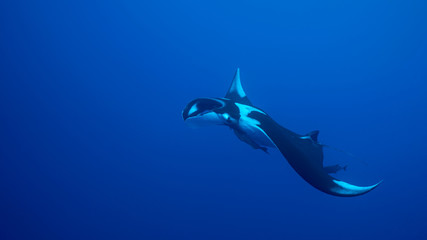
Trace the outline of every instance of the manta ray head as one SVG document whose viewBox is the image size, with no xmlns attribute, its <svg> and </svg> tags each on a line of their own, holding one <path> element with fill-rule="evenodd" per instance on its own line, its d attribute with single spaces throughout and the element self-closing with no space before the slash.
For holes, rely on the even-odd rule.
<svg viewBox="0 0 427 240">
<path fill-rule="evenodd" d="M 194 100 L 187 104 L 182 113 L 182 117 L 187 124 L 192 127 L 198 127 L 212 125 L 230 125 L 234 121 L 229 114 L 224 112 L 225 102 L 219 99 L 213 98 L 199 98 Z"/>
</svg>

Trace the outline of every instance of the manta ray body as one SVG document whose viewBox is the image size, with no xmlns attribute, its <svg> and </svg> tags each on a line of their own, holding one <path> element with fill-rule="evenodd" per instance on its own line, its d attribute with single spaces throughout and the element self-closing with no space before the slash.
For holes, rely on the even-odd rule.
<svg viewBox="0 0 427 240">
<path fill-rule="evenodd" d="M 260 149 L 266 152 L 268 148 L 277 148 L 293 168 L 304 180 L 317 189 L 328 194 L 346 197 L 362 195 L 377 187 L 381 182 L 370 186 L 358 186 L 336 179 L 328 174 L 330 171 L 328 166 L 323 166 L 323 145 L 318 142 L 318 137 L 319 131 L 313 131 L 304 135 L 297 134 L 287 129 L 280 125 L 261 109 L 254 106 L 246 95 L 242 87 L 240 79 L 240 72 L 238 68 L 229 89 L 224 98 L 199 98 L 194 100 L 187 104 L 182 113 L 183 118 L 186 123 L 190 125 L 200 126 L 207 125 L 225 125 L 231 128 L 239 139 L 256 149 Z"/>
</svg>

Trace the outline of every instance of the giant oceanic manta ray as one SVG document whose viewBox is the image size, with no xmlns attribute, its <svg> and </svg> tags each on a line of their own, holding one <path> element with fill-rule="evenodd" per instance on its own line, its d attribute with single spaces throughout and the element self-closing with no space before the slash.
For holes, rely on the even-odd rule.
<svg viewBox="0 0 427 240">
<path fill-rule="evenodd" d="M 190 102 L 183 110 L 182 115 L 186 123 L 197 126 L 206 125 L 225 125 L 230 127 L 239 139 L 256 149 L 260 149 L 266 152 L 268 147 L 277 148 L 297 173 L 308 183 L 319 190 L 328 194 L 339 196 L 355 196 L 364 194 L 377 187 L 380 183 L 369 186 L 358 186 L 336 179 L 328 174 L 328 166 L 323 166 L 323 145 L 317 141 L 319 131 L 313 131 L 304 135 L 300 135 L 289 130 L 281 126 L 262 110 L 254 106 L 246 95 L 241 85 L 239 68 L 237 70 L 231 85 L 227 93 L 224 98 L 198 98 Z"/>
</svg>

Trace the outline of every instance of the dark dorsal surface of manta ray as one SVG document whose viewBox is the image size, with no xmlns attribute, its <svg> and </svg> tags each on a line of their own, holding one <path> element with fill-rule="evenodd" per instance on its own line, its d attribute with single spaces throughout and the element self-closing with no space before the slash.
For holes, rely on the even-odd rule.
<svg viewBox="0 0 427 240">
<path fill-rule="evenodd" d="M 369 186 L 358 186 L 336 179 L 328 174 L 339 170 L 323 166 L 323 145 L 317 141 L 319 131 L 314 131 L 304 135 L 297 134 L 281 126 L 262 110 L 252 105 L 251 101 L 247 97 L 241 85 L 239 68 L 237 70 L 229 90 L 224 98 L 199 98 L 194 100 L 187 104 L 182 113 L 183 118 L 186 123 L 193 126 L 214 125 L 225 125 L 231 128 L 239 139 L 256 149 L 260 149 L 267 152 L 267 148 L 277 148 L 297 173 L 307 182 L 314 187 L 321 191 L 331 195 L 347 197 L 361 195 L 370 191 L 379 185 L 379 183 Z"/>
</svg>

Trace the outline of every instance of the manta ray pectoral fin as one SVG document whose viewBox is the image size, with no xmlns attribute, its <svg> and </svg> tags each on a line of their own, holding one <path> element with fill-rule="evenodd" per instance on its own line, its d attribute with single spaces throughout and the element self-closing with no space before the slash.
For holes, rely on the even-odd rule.
<svg viewBox="0 0 427 240">
<path fill-rule="evenodd" d="M 346 197 L 361 195 L 370 191 L 379 185 L 382 182 L 369 186 L 356 186 L 334 178 L 327 174 L 323 166 L 323 149 L 321 144 L 313 144 L 304 140 L 313 137 L 315 138 L 312 140 L 317 140 L 318 130 L 302 137 L 281 126 L 268 116 L 257 112 L 253 112 L 248 116 L 255 118 L 260 124 L 258 125 L 265 133 L 279 150 L 296 172 L 307 182 L 314 187 L 321 191 L 331 195 Z"/>
<path fill-rule="evenodd" d="M 359 186 L 348 183 L 337 179 L 332 177 L 326 173 L 323 169 L 314 169 L 309 174 L 303 169 L 296 169 L 294 168 L 301 177 L 314 187 L 321 191 L 331 195 L 343 197 L 351 197 L 361 195 L 366 193 L 372 190 L 378 186 L 383 180 L 373 185 L 367 186 Z"/>
<path fill-rule="evenodd" d="M 333 182 L 335 186 L 331 187 L 330 190 L 335 194 L 333 195 L 344 196 L 355 196 L 364 194 L 372 190 L 378 186 L 382 181 L 370 186 L 358 186 L 350 184 L 346 182 L 335 179 L 331 181 Z"/>
<path fill-rule="evenodd" d="M 252 104 L 246 95 L 241 84 L 240 77 L 240 72 L 239 67 L 236 71 L 235 75 L 228 91 L 225 97 L 236 102 L 251 106 L 252 106 Z"/>
</svg>

